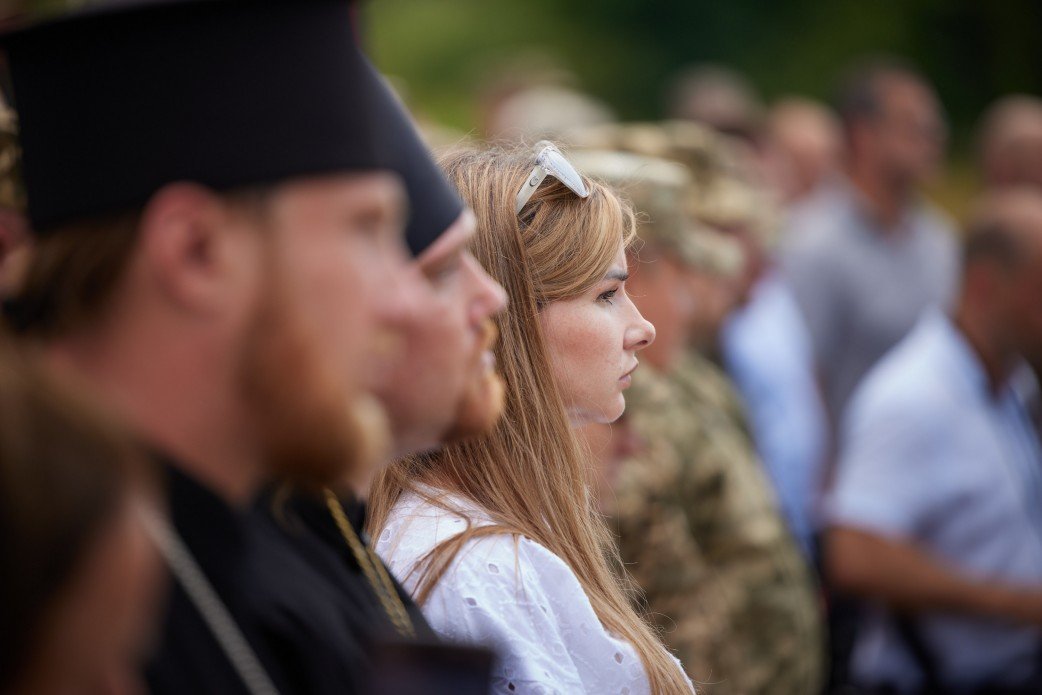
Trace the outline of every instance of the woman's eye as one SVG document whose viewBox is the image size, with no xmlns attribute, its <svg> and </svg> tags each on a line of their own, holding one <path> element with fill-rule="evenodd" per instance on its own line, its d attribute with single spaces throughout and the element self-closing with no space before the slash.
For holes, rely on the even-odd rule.
<svg viewBox="0 0 1042 695">
<path fill-rule="evenodd" d="M 613 304 L 611 300 L 617 293 L 618 289 L 613 289 L 601 293 L 598 297 L 598 301 L 603 301 L 609 304 Z"/>
</svg>

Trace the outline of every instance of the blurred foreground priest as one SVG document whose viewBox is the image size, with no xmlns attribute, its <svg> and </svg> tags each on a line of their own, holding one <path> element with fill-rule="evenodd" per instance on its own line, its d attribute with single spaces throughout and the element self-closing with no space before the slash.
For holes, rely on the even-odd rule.
<svg viewBox="0 0 1042 695">
<path fill-rule="evenodd" d="M 409 290 L 403 227 L 407 209 L 423 211 L 408 221 L 410 239 L 437 236 L 462 207 L 437 171 L 401 108 L 355 45 L 347 0 L 141 0 L 97 4 L 8 32 L 0 38 L 12 74 L 33 248 L 23 287 L 5 307 L 8 321 L 61 372 L 84 386 L 133 429 L 160 465 L 166 484 L 169 518 L 150 518 L 152 533 L 172 573 L 171 595 L 146 675 L 153 693 L 223 693 L 486 692 L 489 652 L 438 645 L 416 606 L 386 572 L 361 531 L 364 508 L 350 496 L 331 501 L 328 534 L 305 532 L 299 541 L 258 521 L 256 504 L 273 504 L 277 518 L 314 528 L 282 491 L 342 483 L 370 464 L 384 426 L 367 396 L 367 376 L 380 368 L 386 333 Z"/>
</svg>

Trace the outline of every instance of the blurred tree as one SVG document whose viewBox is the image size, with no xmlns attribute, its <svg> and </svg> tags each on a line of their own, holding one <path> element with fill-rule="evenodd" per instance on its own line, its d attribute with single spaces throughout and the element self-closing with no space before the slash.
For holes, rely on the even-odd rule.
<svg viewBox="0 0 1042 695">
<path fill-rule="evenodd" d="M 492 71 L 518 50 L 542 49 L 576 72 L 586 89 L 606 100 L 625 118 L 661 117 L 669 81 L 677 71 L 690 63 L 708 61 L 726 64 L 745 72 L 768 98 L 792 92 L 827 98 L 839 69 L 864 54 L 894 53 L 912 60 L 933 80 L 952 119 L 957 145 L 964 150 L 977 117 L 992 98 L 1010 91 L 1042 92 L 1042 44 L 1035 36 L 1042 23 L 1042 4 L 1034 0 L 1007 0 L 992 4 L 977 0 L 836 0 L 824 3 L 817 0 L 734 0 L 724 3 L 707 0 L 568 0 L 371 0 L 366 8 L 368 39 L 377 65 L 406 82 L 413 105 L 433 117 L 466 129 L 476 128 L 475 93 Z"/>
</svg>

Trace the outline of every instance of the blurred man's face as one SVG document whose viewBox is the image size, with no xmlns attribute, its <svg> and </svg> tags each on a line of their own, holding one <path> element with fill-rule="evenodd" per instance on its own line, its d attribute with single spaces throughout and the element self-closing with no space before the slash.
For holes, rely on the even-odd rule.
<svg viewBox="0 0 1042 695">
<path fill-rule="evenodd" d="M 701 269 L 691 268 L 686 271 L 687 282 L 696 300 L 697 311 L 691 338 L 693 345 L 701 349 L 715 344 L 725 320 L 738 303 L 739 293 L 739 285 L 733 280 L 727 279 Z"/>
<path fill-rule="evenodd" d="M 1013 320 L 1018 336 L 1018 349 L 1025 358 L 1034 365 L 1042 366 L 1042 263 L 1035 262 L 1033 269 L 1023 273 L 1019 280 L 1014 303 Z"/>
<path fill-rule="evenodd" d="M 390 377 L 377 391 L 389 414 L 393 433 L 395 454 L 399 456 L 431 448 L 443 440 L 467 436 L 486 431 L 496 423 L 503 407 L 503 386 L 496 373 L 492 349 L 494 326 L 490 318 L 506 306 L 505 291 L 484 270 L 466 248 L 476 229 L 473 215 L 467 212 L 419 257 L 411 269 L 425 289 L 403 323 L 405 348 Z"/>
<path fill-rule="evenodd" d="M 1009 178 L 1010 185 L 1025 185 L 1033 187 L 1042 193 L 1042 132 L 1038 137 L 1026 140 L 1018 145 L 1018 150 L 1011 165 L 1012 172 Z"/>
<path fill-rule="evenodd" d="M 771 115 L 767 154 L 771 173 L 771 183 L 783 203 L 791 203 L 801 199 L 812 192 L 839 168 L 842 144 L 842 137 L 838 123 L 833 115 L 823 106 L 789 100 L 774 108 Z"/>
<path fill-rule="evenodd" d="M 268 203 L 265 228 L 257 232 L 268 235 L 266 285 L 262 288 L 263 298 L 243 347 L 243 380 L 248 407 L 257 412 L 259 433 L 274 467 L 284 475 L 325 480 L 349 478 L 362 450 L 371 443 L 360 413 L 364 394 L 385 379 L 401 340 L 396 332 L 406 308 L 423 289 L 408 270 L 406 253 L 401 239 L 405 195 L 397 177 L 383 172 L 363 175 L 328 177 L 281 185 Z"/>
<path fill-rule="evenodd" d="M 755 287 L 768 269 L 769 257 L 763 241 L 752 227 L 752 223 L 736 223 L 718 226 L 719 231 L 729 239 L 735 242 L 741 251 L 742 261 L 741 268 L 737 275 L 726 281 L 721 279 L 718 284 L 722 283 L 721 292 L 725 286 L 731 293 L 731 304 L 727 305 L 725 316 L 736 306 L 742 306 L 748 302 Z"/>
<path fill-rule="evenodd" d="M 644 357 L 658 370 L 667 371 L 676 365 L 692 335 L 699 310 L 698 302 L 702 300 L 693 293 L 686 266 L 674 253 L 657 248 L 650 244 L 641 249 L 639 257 L 633 257 L 629 264 L 631 271 L 629 292 L 641 314 L 656 327 L 656 340 L 644 350 Z"/>
<path fill-rule="evenodd" d="M 869 146 L 876 148 L 884 173 L 895 185 L 910 186 L 922 183 L 933 175 L 941 163 L 947 138 L 946 129 L 936 97 L 929 88 L 913 80 L 901 77 L 893 77 L 884 81 L 881 87 L 883 111 L 871 124 L 872 136 Z"/>
<path fill-rule="evenodd" d="M 981 173 L 985 187 L 991 190 L 1010 187 L 1027 186 L 1042 192 L 1042 100 L 1024 95 L 1016 95 L 1002 98 L 989 108 L 983 120 L 979 135 Z"/>
<path fill-rule="evenodd" d="M 1042 367 L 1042 204 L 1040 204 L 1035 216 L 1034 244 L 1030 244 L 1030 251 L 1008 280 L 1008 304 L 1006 318 L 1007 326 L 1013 333 L 1014 348 L 1036 368 Z"/>
<path fill-rule="evenodd" d="M 617 498 L 615 492 L 621 470 L 628 459 L 642 452 L 646 444 L 634 428 L 629 418 L 625 414 L 613 423 L 589 423 L 575 430 L 577 434 L 585 443 L 591 455 L 591 472 L 590 488 L 600 512 L 607 515 L 614 515 Z"/>
</svg>

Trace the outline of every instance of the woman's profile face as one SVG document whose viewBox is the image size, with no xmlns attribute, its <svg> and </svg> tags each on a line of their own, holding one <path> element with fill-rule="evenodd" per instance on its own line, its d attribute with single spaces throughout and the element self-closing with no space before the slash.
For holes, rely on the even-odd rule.
<svg viewBox="0 0 1042 695">
<path fill-rule="evenodd" d="M 649 345 L 655 338 L 655 327 L 644 319 L 626 292 L 627 266 L 624 246 L 620 243 L 615 259 L 603 278 L 585 293 L 575 297 L 550 303 L 541 311 L 540 320 L 546 337 L 553 372 L 573 425 L 611 422 L 619 418 L 625 409 L 624 389 L 630 385 L 630 375 L 638 364 L 636 353 Z"/>
</svg>

